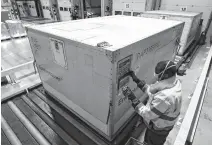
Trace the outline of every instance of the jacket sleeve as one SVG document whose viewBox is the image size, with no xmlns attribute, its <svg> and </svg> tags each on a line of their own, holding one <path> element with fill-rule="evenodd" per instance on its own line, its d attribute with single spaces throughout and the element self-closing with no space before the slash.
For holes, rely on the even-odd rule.
<svg viewBox="0 0 212 145">
<path fill-rule="evenodd" d="M 166 101 L 159 98 L 162 98 L 164 94 L 160 93 L 158 94 L 157 94 L 151 102 L 150 105 L 146 106 L 142 103 L 140 103 L 137 107 L 136 105 L 135 111 L 147 121 L 158 118 L 159 117 L 168 109 L 168 105 Z"/>
<path fill-rule="evenodd" d="M 148 94 L 155 94 L 164 89 L 166 88 L 164 87 L 162 87 L 161 84 L 157 83 L 149 85 L 147 85 L 145 87 L 144 92 Z"/>
</svg>

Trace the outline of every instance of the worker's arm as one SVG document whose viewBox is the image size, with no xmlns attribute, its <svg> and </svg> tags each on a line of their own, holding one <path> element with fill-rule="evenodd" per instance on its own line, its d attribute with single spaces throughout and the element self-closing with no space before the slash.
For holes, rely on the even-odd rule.
<svg viewBox="0 0 212 145">
<path fill-rule="evenodd" d="M 129 74 L 132 78 L 133 80 L 142 91 L 145 92 L 147 88 L 146 82 L 144 80 L 140 80 L 135 74 L 133 71 L 130 71 Z"/>
<path fill-rule="evenodd" d="M 153 94 L 154 94 L 161 90 L 160 86 L 156 85 L 151 85 L 145 84 L 147 83 L 143 80 L 140 80 L 135 74 L 133 71 L 130 71 L 129 74 L 132 78 L 133 80 L 137 85 L 143 92 L 148 94 L 150 97 L 152 93 Z"/>
<path fill-rule="evenodd" d="M 165 101 L 161 99 L 157 97 L 153 98 L 153 99 L 149 106 L 145 106 L 143 103 L 139 103 L 135 108 L 135 110 L 138 114 L 144 118 L 144 120 L 151 120 L 159 117 L 163 114 L 164 114 L 167 109 L 168 109 L 168 105 Z M 163 94 L 157 94 L 160 95 L 161 98 Z"/>
<path fill-rule="evenodd" d="M 124 87 L 123 90 L 123 95 L 127 97 L 130 101 L 131 99 L 132 105 L 137 113 L 141 116 L 146 120 L 149 120 L 157 118 L 163 114 L 168 108 L 168 106 L 166 102 L 163 100 L 158 98 L 163 98 L 163 94 L 162 93 L 156 94 L 158 95 L 154 97 L 157 99 L 153 99 L 149 106 L 145 106 L 142 102 L 139 101 L 129 87 Z"/>
</svg>

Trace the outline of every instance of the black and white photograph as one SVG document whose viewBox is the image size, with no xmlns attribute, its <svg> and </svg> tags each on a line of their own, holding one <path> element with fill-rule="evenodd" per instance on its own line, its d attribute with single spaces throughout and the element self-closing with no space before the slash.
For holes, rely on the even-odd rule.
<svg viewBox="0 0 212 145">
<path fill-rule="evenodd" d="M 1 75 L 1 145 L 212 145 L 212 0 L 1 0 L 1 49 L 0 53 Z"/>
</svg>

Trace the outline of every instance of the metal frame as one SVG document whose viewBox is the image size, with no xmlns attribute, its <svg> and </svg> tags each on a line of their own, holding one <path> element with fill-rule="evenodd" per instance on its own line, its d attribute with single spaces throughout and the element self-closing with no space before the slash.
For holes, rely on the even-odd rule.
<svg viewBox="0 0 212 145">
<path fill-rule="evenodd" d="M 104 15 L 105 13 L 105 0 L 101 0 L 101 15 L 102 17 L 106 15 Z"/>
<path fill-rule="evenodd" d="M 30 61 L 30 62 L 25 63 L 11 68 L 1 71 L 1 77 L 9 76 L 9 77 L 11 81 L 11 83 L 16 83 L 16 79 L 17 79 L 14 74 L 15 73 L 23 69 L 28 69 L 26 68 L 34 67 L 35 73 L 37 73 L 37 69 L 36 69 L 34 61 Z"/>
<path fill-rule="evenodd" d="M 25 63 L 11 68 L 1 71 L 1 76 L 4 77 L 2 76 L 10 75 L 14 73 L 23 69 L 29 68 L 31 64 L 32 65 L 34 66 L 34 61 L 30 61 L 30 62 Z"/>
<path fill-rule="evenodd" d="M 187 141 L 190 145 L 191 142 L 191 145 L 194 139 L 195 134 L 199 119 L 201 111 L 203 104 L 203 103 L 206 93 L 209 80 L 209 79 L 207 76 L 206 82 L 204 86 L 204 88 L 202 94 L 202 99 L 200 101 L 199 108 L 198 106 L 197 112 L 197 116 L 198 117 L 194 118 L 194 125 L 193 125 L 191 133 L 189 133 L 189 135 L 187 139 Z"/>
<path fill-rule="evenodd" d="M 5 101 L 14 97 L 17 97 L 15 96 L 25 92 L 28 93 L 28 90 L 31 89 L 32 89 L 42 84 L 38 74 L 36 74 L 35 77 L 39 78 L 34 82 L 25 86 L 21 88 L 17 88 L 21 86 L 16 86 L 14 87 L 14 91 L 3 93 L 2 94 L 1 98 L 1 102 Z"/>
<path fill-rule="evenodd" d="M 84 11 L 84 5 L 83 0 L 80 0 L 80 6 L 81 10 L 80 8 L 81 12 L 82 19 L 84 19 L 84 13 L 85 9 Z"/>
<path fill-rule="evenodd" d="M 41 79 L 40 81 L 39 74 L 37 72 L 37 67 L 36 69 L 35 63 L 34 61 L 30 61 L 30 62 L 25 63 L 8 69 L 4 70 L 1 71 L 1 77 L 9 77 L 10 81 L 11 84 L 14 85 L 14 91 L 2 93 L 1 101 L 3 101 L 12 97 L 25 91 L 26 89 L 26 91 L 30 88 L 38 85 L 41 84 Z M 34 67 L 34 78 L 35 77 L 39 78 L 34 82 L 31 84 L 27 84 L 27 85 L 22 87 L 20 86 L 17 87 L 16 84 L 20 82 L 20 80 L 17 80 L 16 76 L 13 74 L 21 70 L 31 68 L 29 67 Z M 26 76 L 30 75 L 28 74 L 24 75 Z M 33 72 L 30 72 L 31 75 Z"/>
</svg>

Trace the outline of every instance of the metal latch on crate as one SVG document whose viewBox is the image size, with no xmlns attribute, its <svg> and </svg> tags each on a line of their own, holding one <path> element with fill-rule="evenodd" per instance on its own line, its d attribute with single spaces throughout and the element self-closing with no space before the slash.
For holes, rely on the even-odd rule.
<svg viewBox="0 0 212 145">
<path fill-rule="evenodd" d="M 125 145 L 148 145 L 144 142 L 141 142 L 138 140 L 132 137 L 130 137 L 126 143 Z"/>
<path fill-rule="evenodd" d="M 113 46 L 108 43 L 109 42 L 104 41 L 103 42 L 97 43 L 97 47 L 102 48 Z"/>
<path fill-rule="evenodd" d="M 162 15 L 161 14 L 160 19 L 167 19 L 169 17 L 166 15 Z"/>
</svg>

